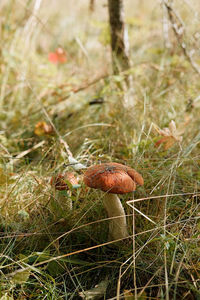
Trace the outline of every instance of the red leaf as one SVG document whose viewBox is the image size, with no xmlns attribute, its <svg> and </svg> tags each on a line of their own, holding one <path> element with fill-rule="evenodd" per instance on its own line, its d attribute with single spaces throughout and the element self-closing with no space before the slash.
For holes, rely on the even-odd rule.
<svg viewBox="0 0 200 300">
<path fill-rule="evenodd" d="M 52 63 L 56 64 L 61 63 L 61 64 L 66 62 L 67 60 L 66 52 L 62 49 L 64 48 L 59 47 L 54 51 L 56 52 L 50 52 L 48 55 L 48 60 Z"/>
</svg>

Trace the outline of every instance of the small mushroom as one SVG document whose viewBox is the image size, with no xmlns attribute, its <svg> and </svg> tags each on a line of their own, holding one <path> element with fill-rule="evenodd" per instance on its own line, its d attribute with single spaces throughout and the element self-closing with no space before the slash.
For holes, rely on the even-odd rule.
<svg viewBox="0 0 200 300">
<path fill-rule="evenodd" d="M 62 174 L 57 174 L 57 175 L 52 177 L 50 182 L 53 187 L 54 185 L 55 191 L 56 189 L 58 195 L 60 199 L 63 198 L 63 191 L 67 191 L 69 196 L 67 203 L 70 210 L 72 209 L 72 202 L 70 198 L 71 194 L 70 187 L 69 189 L 69 184 L 73 186 L 77 186 L 78 185 L 78 181 L 74 174 L 71 172 L 67 172 Z M 66 200 L 66 195 L 64 195 L 64 196 Z"/>
<path fill-rule="evenodd" d="M 116 239 L 122 239 L 127 237 L 128 233 L 125 212 L 120 200 L 117 194 L 123 194 L 135 191 L 137 184 L 142 185 L 144 184 L 143 178 L 140 174 L 130 167 L 117 163 L 103 163 L 103 164 L 91 166 L 87 170 L 84 174 L 84 183 L 89 187 L 102 190 L 104 192 L 106 192 L 103 198 L 103 203 L 106 210 L 109 218 L 114 218 L 110 220 L 109 227 L 109 234 L 111 238 Z"/>
</svg>

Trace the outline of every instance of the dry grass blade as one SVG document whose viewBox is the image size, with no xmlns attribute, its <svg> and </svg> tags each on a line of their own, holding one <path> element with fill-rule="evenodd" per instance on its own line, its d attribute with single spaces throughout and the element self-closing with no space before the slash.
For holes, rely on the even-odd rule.
<svg viewBox="0 0 200 300">
<path fill-rule="evenodd" d="M 198 31 L 200 4 L 197 0 L 171 1 L 163 0 L 155 7 L 155 1 L 134 1 L 134 12 L 132 0 L 120 1 L 125 7 L 125 17 L 130 43 L 130 57 L 131 67 L 112 76 L 111 66 L 110 37 L 108 18 L 108 7 L 99 1 L 65 1 L 34 0 L 28 1 L 15 1 L 1 0 L 0 34 L 1 38 L 0 57 L 0 225 L 0 298 L 78 299 L 85 290 L 96 297 L 94 287 L 108 278 L 108 287 L 102 294 L 106 299 L 139 298 L 172 299 L 197 299 L 199 295 L 199 201 L 200 197 L 199 184 L 200 180 L 199 147 L 200 138 L 199 127 L 199 62 L 200 35 Z M 119 196 L 125 205 L 128 237 L 123 239 L 108 240 L 109 222 L 120 220 L 118 216 L 108 219 L 102 205 L 104 199 L 93 190 L 89 190 L 82 181 L 82 172 L 87 166 L 112 162 L 128 165 L 139 171 L 144 179 L 144 185 L 136 189 L 133 197 L 129 194 Z M 50 183 L 51 179 L 69 172 L 80 178 L 79 185 L 69 185 L 69 191 L 62 190 L 57 193 Z M 127 90 L 128 80 L 133 77 L 134 90 Z M 129 105 L 124 105 L 124 99 L 130 100 Z"/>
</svg>

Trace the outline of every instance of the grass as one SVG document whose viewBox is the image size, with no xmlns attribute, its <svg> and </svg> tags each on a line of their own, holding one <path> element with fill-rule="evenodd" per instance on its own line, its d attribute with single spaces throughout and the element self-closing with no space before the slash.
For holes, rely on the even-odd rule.
<svg viewBox="0 0 200 300">
<path fill-rule="evenodd" d="M 118 82 L 124 80 L 123 74 L 112 77 L 107 19 L 107 8 L 98 2 L 92 15 L 85 1 L 77 1 L 76 7 L 69 1 L 21 1 L 1 1 L 0 8 L 5 13 L 0 16 L 0 80 L 1 84 L 0 99 L 0 232 L 0 299 L 79 299 L 79 293 L 86 291 L 105 281 L 107 289 L 104 299 L 199 299 L 199 254 L 199 185 L 200 181 L 199 134 L 199 77 L 182 51 L 172 31 L 169 36 L 173 46 L 169 51 L 163 46 L 162 8 L 153 2 L 135 1 L 134 10 L 131 1 L 125 1 L 127 21 L 129 30 L 131 57 L 133 66 L 130 71 L 134 77 L 135 105 L 132 109 L 122 106 L 123 93 L 118 87 Z M 136 211 L 133 218 L 133 208 L 126 203 L 133 198 L 131 194 L 124 195 L 122 200 L 126 210 L 130 235 L 129 239 L 116 243 L 108 240 L 108 220 L 101 203 L 102 193 L 87 189 L 82 182 L 82 171 L 75 172 L 80 179 L 80 187 L 71 190 L 71 195 L 56 193 L 49 181 L 55 174 L 74 170 L 69 164 L 65 140 L 74 157 L 81 163 L 87 166 L 101 162 L 114 161 L 130 165 L 143 175 L 145 184 L 136 190 L 133 199 L 148 198 L 133 205 L 156 224 L 152 223 Z M 198 64 L 198 37 L 194 45 L 194 37 L 199 19 L 195 13 L 197 2 L 176 1 L 175 6 L 186 24 L 187 33 L 184 37 L 187 46 L 195 49 L 194 59 Z M 164 149 L 164 145 L 154 146 L 162 138 L 155 129 L 167 127 L 173 119 L 183 138 L 181 143 L 176 142 L 168 149 Z M 67 64 L 54 65 L 48 61 L 48 54 L 60 45 L 67 51 Z M 45 122 L 53 126 L 50 133 L 35 134 L 37 122 Z M 101 97 L 105 103 L 90 105 L 91 100 Z M 67 197 L 72 197 L 73 211 L 68 210 Z M 132 229 L 135 221 L 135 235 L 133 246 Z"/>
</svg>

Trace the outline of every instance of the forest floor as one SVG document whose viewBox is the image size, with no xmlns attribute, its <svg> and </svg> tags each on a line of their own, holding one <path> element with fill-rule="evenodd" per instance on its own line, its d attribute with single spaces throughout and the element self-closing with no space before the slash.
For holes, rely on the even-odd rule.
<svg viewBox="0 0 200 300">
<path fill-rule="evenodd" d="M 89 1 L 56 1 L 50 0 L 36 1 L 2 0 L 0 4 L 0 68 L 0 259 L 0 300 L 43 299 L 193 299 L 200 299 L 199 285 L 200 281 L 200 155 L 200 74 L 199 35 L 197 31 L 200 21 L 198 1 L 174 1 L 174 17 L 177 23 L 182 19 L 185 24 L 176 28 L 178 36 L 170 26 L 168 33 L 165 24 L 167 12 L 159 1 L 125 1 L 125 12 L 130 41 L 131 68 L 126 74 L 112 75 L 112 67 L 107 7 L 105 1 L 97 1 L 93 11 L 89 11 Z M 87 188 L 82 181 L 84 169 L 77 168 L 77 163 L 87 167 L 92 165 L 112 161 L 124 164 L 137 170 L 144 177 L 144 186 L 138 188 L 134 193 L 121 196 L 127 216 L 129 236 L 125 241 L 116 242 L 108 239 L 108 219 L 102 204 L 102 195 L 99 191 Z M 64 172 L 73 172 L 79 182 L 76 186 L 70 186 L 70 191 L 56 191 L 50 179 Z M 133 76 L 134 91 L 130 105 L 124 105 L 124 93 L 121 87 L 127 74 Z M 142 199 L 134 204 L 137 211 L 132 210 L 133 199 Z M 72 210 L 68 205 L 72 201 Z"/>
</svg>

